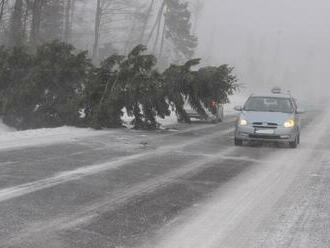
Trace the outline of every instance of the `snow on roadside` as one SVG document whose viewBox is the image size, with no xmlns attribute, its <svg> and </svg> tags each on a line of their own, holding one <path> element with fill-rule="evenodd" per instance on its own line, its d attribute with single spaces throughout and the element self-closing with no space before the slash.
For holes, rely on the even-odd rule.
<svg viewBox="0 0 330 248">
<path fill-rule="evenodd" d="M 28 130 L 22 131 L 11 132 L 10 133 L 11 129 L 0 129 L 3 130 L 8 130 L 5 132 L 0 132 L 0 150 L 5 150 L 33 146 L 47 145 L 67 142 L 74 141 L 75 139 L 87 137 L 91 136 L 102 135 L 110 131 L 96 131 L 92 129 L 86 128 L 81 128 L 71 127 L 63 126 L 65 127 L 53 128 L 48 128 Z M 113 130 L 114 133 L 117 130 Z"/>
<path fill-rule="evenodd" d="M 89 128 L 80 128 L 64 126 L 65 127 L 34 129 L 32 130 L 18 131 L 5 125 L 0 118 L 0 151 L 3 150 L 15 149 L 20 148 L 38 146 L 56 144 L 69 142 L 87 137 L 96 136 L 112 133 L 120 132 L 120 129 L 106 129 L 102 131 L 97 131 L 93 129 Z M 178 122 L 174 113 L 171 116 L 158 120 L 163 126 L 170 125 Z M 123 120 L 127 123 L 129 123 L 132 119 L 125 114 Z M 129 124 L 125 124 L 128 126 L 129 128 Z"/>
<path fill-rule="evenodd" d="M 150 247 L 148 243 L 140 247 L 175 248 L 191 248 L 240 247 L 282 247 L 286 239 L 290 245 L 292 242 L 291 235 L 299 232 L 295 225 L 304 217 L 304 226 L 313 224 L 310 218 L 310 212 L 303 209 L 307 216 L 300 215 L 299 209 L 301 202 L 294 202 L 292 208 L 292 214 L 288 215 L 286 209 L 276 208 L 278 203 L 287 197 L 292 199 L 292 187 L 294 193 L 302 195 L 303 202 L 308 202 L 305 190 L 301 181 L 297 182 L 297 178 L 306 180 L 306 168 L 311 169 L 308 175 L 313 171 L 311 167 L 311 158 L 315 157 L 318 145 L 322 143 L 321 138 L 325 138 L 327 133 L 330 119 L 330 110 L 324 113 L 322 118 L 307 127 L 304 131 L 304 139 L 301 150 L 282 149 L 262 159 L 274 163 L 264 163 L 260 166 L 251 167 L 233 180 L 229 181 L 205 199 L 198 207 L 194 206 L 180 215 L 182 216 L 160 230 Z M 310 239 L 311 243 L 299 247 L 311 247 L 311 244 L 315 244 L 315 240 Z M 281 216 L 281 221 L 274 223 L 275 217 Z M 289 219 L 282 219 L 286 214 Z M 316 163 L 322 163 L 319 158 Z M 265 227 L 266 223 L 271 225 Z M 271 235 L 267 231 L 271 230 Z"/>
<path fill-rule="evenodd" d="M 6 133 L 16 131 L 14 128 L 11 128 L 4 124 L 2 120 L 0 118 L 0 136 L 2 133 Z"/>
<path fill-rule="evenodd" d="M 175 113 L 175 112 L 172 111 L 170 116 L 168 116 L 163 119 L 162 118 L 158 118 L 158 121 L 163 127 L 175 124 L 178 122 L 177 117 Z"/>
<path fill-rule="evenodd" d="M 67 127 L 67 126 L 56 128 L 48 128 L 29 130 L 22 131 L 18 131 L 5 125 L 0 118 L 0 150 L 5 150 L 33 146 L 48 145 L 52 144 L 69 142 L 79 138 L 101 135 L 111 132 L 116 132 L 116 130 L 112 130 L 96 131 L 92 129 L 85 128 Z M 233 95 L 230 99 L 232 103 L 225 105 L 225 115 L 234 113 L 233 107 L 236 105 L 241 105 L 246 98 L 244 94 Z M 174 111 L 170 116 L 163 118 L 157 118 L 157 121 L 161 124 L 161 128 L 165 128 L 168 126 L 175 125 L 177 122 L 177 117 Z M 126 114 L 125 110 L 122 119 L 124 122 L 126 127 L 131 128 L 130 122 L 134 119 Z"/>
<path fill-rule="evenodd" d="M 157 121 L 161 124 L 161 128 L 164 127 L 176 124 L 177 122 L 177 117 L 175 113 L 175 112 L 172 111 L 170 116 L 165 117 L 164 119 L 157 117 Z M 135 118 L 128 116 L 128 115 L 125 109 L 121 110 L 123 111 L 122 122 L 123 120 L 124 124 L 127 128 L 132 128 L 133 126 L 129 123 Z"/>
</svg>

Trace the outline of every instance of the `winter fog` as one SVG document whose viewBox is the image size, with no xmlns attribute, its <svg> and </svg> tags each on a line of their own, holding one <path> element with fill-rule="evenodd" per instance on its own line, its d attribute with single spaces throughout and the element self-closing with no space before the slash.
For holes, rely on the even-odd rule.
<svg viewBox="0 0 330 248">
<path fill-rule="evenodd" d="M 0 0 L 0 248 L 281 248 L 330 248 L 330 100 L 330 0 Z"/>
<path fill-rule="evenodd" d="M 330 37 L 329 20 L 330 3 L 326 0 L 318 0 L 314 1 L 306 0 L 248 0 L 206 0 L 198 31 L 200 42 L 199 52 L 207 63 L 217 63 L 222 62 L 235 65 L 240 81 L 253 90 L 258 89 L 264 90 L 275 85 L 289 89 L 299 95 L 314 97 L 321 95 L 327 98 L 329 90 Z"/>
</svg>

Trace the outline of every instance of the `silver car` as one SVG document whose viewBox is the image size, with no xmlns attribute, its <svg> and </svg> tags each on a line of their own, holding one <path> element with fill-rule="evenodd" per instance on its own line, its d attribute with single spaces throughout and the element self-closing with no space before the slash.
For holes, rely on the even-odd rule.
<svg viewBox="0 0 330 248">
<path fill-rule="evenodd" d="M 240 112 L 236 125 L 235 136 L 235 145 L 240 147 L 243 143 L 243 141 L 260 141 L 285 142 L 289 144 L 291 148 L 296 148 L 300 141 L 300 118 L 299 114 L 303 112 L 298 109 L 295 99 L 289 94 L 282 94 L 261 95 L 251 95 L 248 99 L 243 107 L 238 106 L 234 109 Z"/>
</svg>

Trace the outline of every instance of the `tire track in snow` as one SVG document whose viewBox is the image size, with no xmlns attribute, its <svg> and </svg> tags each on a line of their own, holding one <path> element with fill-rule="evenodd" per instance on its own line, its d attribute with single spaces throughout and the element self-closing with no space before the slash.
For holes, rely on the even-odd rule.
<svg viewBox="0 0 330 248">
<path fill-rule="evenodd" d="M 53 128 L 55 129 L 46 128 L 33 130 L 19 131 L 1 134 L 0 135 L 0 152 L 12 150 L 22 149 L 28 147 L 49 146 L 49 145 L 65 143 L 70 142 L 74 142 L 78 140 L 82 140 L 89 137 L 107 135 L 118 135 L 118 130 L 105 130 L 97 131 L 90 129 L 63 127 L 59 128 Z M 209 125 L 204 125 L 201 127 L 195 127 L 186 129 L 182 131 L 180 130 L 168 135 L 172 135 L 194 131 L 196 131 L 210 128 Z M 228 124 L 234 121 L 234 117 L 230 116 L 228 120 L 224 121 L 223 124 Z"/>
<path fill-rule="evenodd" d="M 295 247 L 329 247 L 329 242 L 322 243 L 322 234 L 319 235 L 319 231 L 327 233 L 328 237 L 328 231 L 325 224 L 328 220 L 315 221 L 321 213 L 317 207 L 327 191 L 326 187 L 327 183 L 321 180 L 328 174 L 322 174 L 322 162 L 329 154 L 329 150 L 325 155 L 324 150 L 315 150 L 309 163 L 296 179 L 294 184 L 290 187 L 287 193 L 277 205 L 277 209 L 275 209 L 274 214 L 263 222 L 264 226 L 261 227 L 262 232 L 259 236 L 257 244 L 250 243 L 247 247 Z M 311 226 L 316 223 L 319 225 L 324 225 L 324 229 L 317 230 L 317 235 Z M 325 217 L 329 214 L 327 210 Z"/>
<path fill-rule="evenodd" d="M 40 237 L 40 233 L 43 233 L 42 238 L 46 235 L 50 235 L 56 231 L 71 229 L 78 226 L 86 224 L 106 212 L 113 210 L 130 201 L 143 195 L 149 194 L 156 191 L 161 188 L 172 184 L 178 180 L 189 177 L 199 173 L 201 171 L 213 166 L 215 162 L 223 161 L 227 154 L 230 154 L 238 149 L 237 147 L 230 147 L 217 154 L 204 157 L 192 163 L 188 163 L 177 169 L 171 171 L 167 173 L 148 180 L 109 194 L 103 199 L 96 202 L 96 203 L 87 205 L 78 209 L 74 214 L 61 216 L 48 220 L 27 225 L 25 228 L 18 233 L 14 233 L 1 240 L 0 243 L 3 246 L 11 246 L 22 242 L 31 237 L 37 238 Z"/>
<path fill-rule="evenodd" d="M 330 113 L 326 112 L 322 120 L 318 119 L 316 125 L 310 125 L 306 132 L 305 137 L 313 149 L 307 150 L 289 150 L 269 157 L 276 163 L 268 166 L 256 167 L 252 170 L 242 174 L 234 181 L 230 182 L 216 193 L 214 195 L 213 199 L 208 202 L 197 212 L 192 209 L 186 211 L 186 218 L 181 219 L 179 224 L 175 226 L 168 226 L 159 231 L 154 240 L 144 244 L 140 247 L 165 248 L 213 248 L 224 247 L 229 248 L 246 247 L 246 242 L 249 237 L 256 238 L 253 232 L 260 222 L 266 215 L 271 213 L 272 207 L 275 203 L 286 191 L 289 186 L 293 181 L 304 163 L 310 159 L 313 155 L 313 151 L 328 129 L 327 125 L 330 119 Z"/>
<path fill-rule="evenodd" d="M 169 145 L 159 148 L 155 150 L 129 156 L 105 163 L 87 166 L 73 170 L 69 171 L 65 171 L 57 174 L 51 177 L 20 185 L 0 190 L 0 202 L 6 201 L 15 198 L 38 191 L 71 181 L 75 180 L 79 180 L 87 176 L 96 174 L 104 172 L 104 171 L 113 170 L 125 165 L 132 164 L 136 164 L 136 161 L 146 159 L 165 154 L 171 151 L 175 151 L 194 144 L 214 138 L 220 136 L 228 134 L 233 132 L 232 128 L 219 132 L 215 134 L 205 135 L 199 138 L 195 138 L 187 142 L 182 143 L 177 145 Z"/>
<path fill-rule="evenodd" d="M 6 152 L 12 149 L 19 151 L 21 149 L 35 147 L 42 145 L 45 146 L 58 145 L 59 143 L 74 142 L 78 142 L 78 144 L 86 145 L 88 147 L 83 151 L 75 152 L 65 155 L 65 157 L 69 157 L 79 155 L 89 151 L 102 151 L 107 149 L 111 149 L 118 146 L 114 143 L 110 144 L 99 141 L 95 142 L 97 147 L 90 146 L 90 141 L 84 142 L 86 137 L 99 137 L 105 135 L 111 135 L 116 137 L 120 134 L 114 132 L 113 129 L 109 131 L 104 131 L 96 132 L 92 135 L 90 131 L 87 135 L 72 137 L 72 139 L 68 139 L 59 141 L 49 141 L 44 144 L 42 140 L 40 144 L 38 142 L 23 144 L 17 144 L 16 140 L 14 146 L 9 145 L 7 148 L 0 143 L 0 152 Z M 175 136 L 192 132 L 199 131 L 214 129 L 221 126 L 218 125 L 212 126 L 209 124 L 203 124 L 205 125 L 194 127 L 190 127 L 182 130 L 178 130 L 174 132 L 159 135 L 159 133 L 153 133 L 155 136 L 145 138 L 144 141 L 150 142 L 158 138 L 163 139 L 168 137 Z M 24 162 L 31 162 L 35 161 L 42 162 L 52 161 L 59 158 L 63 158 L 63 154 L 49 158 L 37 159 L 24 160 Z M 22 163 L 21 159 L 13 161 L 0 162 L 0 167 L 3 166 Z M 221 123 L 221 125 L 226 123 L 225 127 L 222 126 L 225 130 L 228 129 L 227 124 L 233 124 L 235 118 L 231 116 L 227 120 Z M 137 137 L 133 136 L 133 138 L 142 139 L 141 137 Z M 131 134 L 128 130 L 125 134 Z M 131 136 L 127 136 L 127 140 L 131 138 Z M 135 135 L 139 135 L 139 133 L 134 133 Z M 50 137 L 53 135 L 49 135 L 46 137 Z M 220 131 L 215 130 L 216 133 Z M 0 137 L 1 140 L 1 134 Z"/>
</svg>

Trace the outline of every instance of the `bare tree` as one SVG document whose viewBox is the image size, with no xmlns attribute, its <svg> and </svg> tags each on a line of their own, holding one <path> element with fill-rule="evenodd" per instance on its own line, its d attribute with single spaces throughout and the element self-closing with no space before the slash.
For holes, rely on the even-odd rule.
<svg viewBox="0 0 330 248">
<path fill-rule="evenodd" d="M 16 0 L 15 2 L 14 9 L 11 16 L 10 25 L 9 40 L 8 45 L 13 46 L 18 46 L 22 45 L 23 41 L 23 36 L 24 38 L 23 31 L 23 25 L 22 21 L 23 13 L 23 0 Z"/>
<path fill-rule="evenodd" d="M 151 0 L 150 3 L 150 4 L 144 16 L 142 31 L 139 39 L 139 43 L 144 43 L 144 37 L 147 30 L 148 23 L 151 17 L 153 9 L 155 2 L 155 0 Z"/>
<path fill-rule="evenodd" d="M 0 3 L 0 21 L 2 18 L 4 10 L 5 0 L 1 0 Z"/>
<path fill-rule="evenodd" d="M 163 16 L 164 11 L 166 11 L 166 4 L 165 0 L 164 0 L 159 11 L 159 14 L 157 18 L 156 23 L 157 28 L 156 35 L 153 47 L 153 52 L 155 53 L 157 48 L 157 44 L 158 44 L 161 31 L 161 27 Z"/>
<path fill-rule="evenodd" d="M 71 14 L 72 4 L 75 2 L 71 0 L 67 0 L 65 8 L 65 16 L 64 33 L 64 40 L 65 42 L 69 42 L 70 41 L 72 25 Z"/>
<path fill-rule="evenodd" d="M 192 29 L 193 33 L 196 33 L 198 26 L 198 24 L 202 14 L 204 6 L 205 3 L 201 0 L 196 0 L 192 3 L 192 7 L 193 21 L 193 27 Z"/>
<path fill-rule="evenodd" d="M 95 0 L 97 1 L 96 8 L 95 20 L 94 35 L 94 41 L 92 55 L 94 63 L 97 59 L 98 57 L 98 53 L 100 34 L 100 30 L 102 15 L 102 7 L 101 0 Z"/>
<path fill-rule="evenodd" d="M 4 15 L 4 12 L 5 6 L 8 2 L 8 0 L 0 0 L 0 23 L 1 23 L 3 15 Z"/>
<path fill-rule="evenodd" d="M 144 11 L 141 11 L 143 3 L 143 1 L 141 5 L 141 0 L 96 0 L 97 2 L 95 15 L 94 38 L 93 51 L 92 53 L 94 62 L 98 60 L 98 53 L 99 47 L 101 42 L 110 43 L 115 43 L 119 44 L 120 50 L 122 53 L 130 49 L 133 43 L 138 43 L 139 38 L 141 34 L 141 29 L 142 23 L 141 13 Z"/>
<path fill-rule="evenodd" d="M 158 14 L 155 21 L 153 26 L 150 32 L 147 40 L 147 43 L 148 45 L 151 40 L 156 29 L 158 30 L 157 27 L 160 27 L 162 18 L 163 17 L 163 13 L 166 5 L 166 0 L 162 0 L 162 3 L 159 9 Z"/>
<path fill-rule="evenodd" d="M 195 49 L 197 45 L 197 39 L 192 33 L 191 26 L 191 12 L 189 5 L 187 1 L 175 0 L 162 0 L 161 4 L 158 7 L 158 14 L 154 19 L 154 23 L 151 29 L 148 37 L 147 44 L 153 44 L 153 52 L 155 55 L 158 50 L 158 59 L 162 59 L 163 52 L 166 48 L 170 52 L 169 56 L 176 57 L 177 61 L 191 58 Z"/>
<path fill-rule="evenodd" d="M 34 46 L 38 45 L 38 44 L 40 41 L 40 32 L 41 14 L 43 4 L 43 0 L 34 0 L 32 6 L 32 20 L 30 37 L 31 43 Z"/>
</svg>

